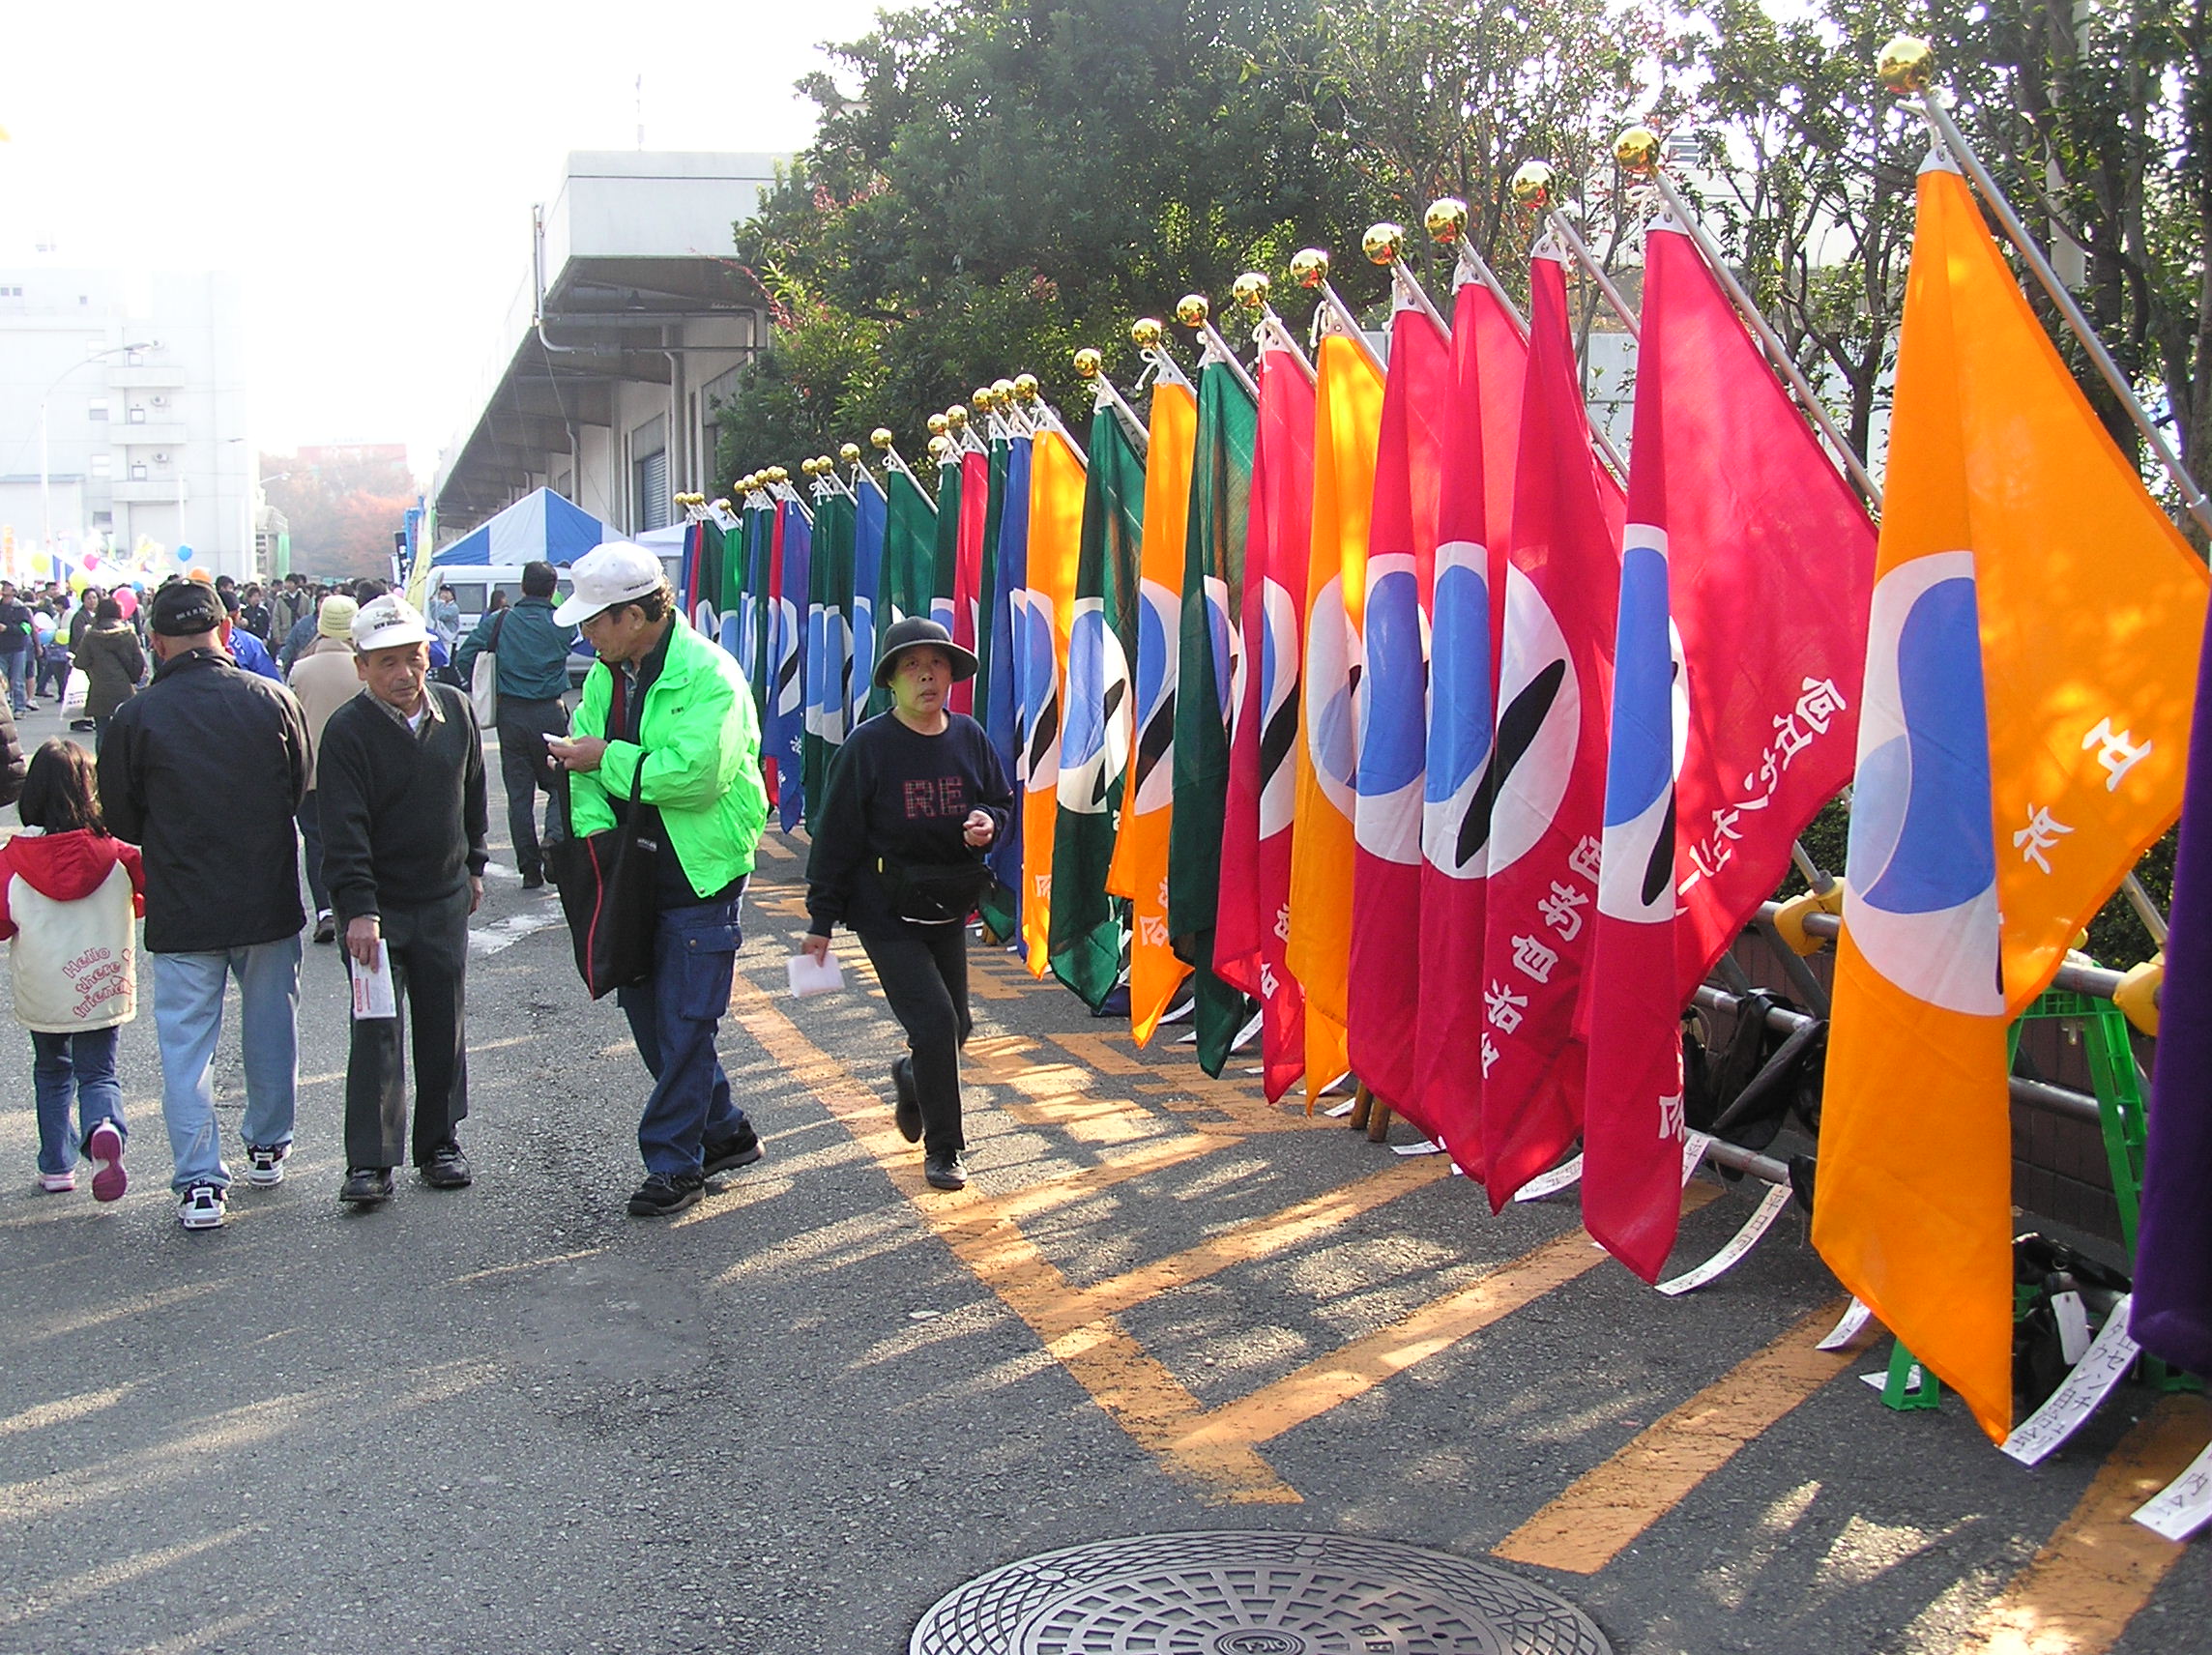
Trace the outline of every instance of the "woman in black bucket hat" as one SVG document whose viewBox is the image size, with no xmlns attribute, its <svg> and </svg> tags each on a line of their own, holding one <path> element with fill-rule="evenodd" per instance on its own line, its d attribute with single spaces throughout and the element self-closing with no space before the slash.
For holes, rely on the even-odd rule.
<svg viewBox="0 0 2212 1655">
<path fill-rule="evenodd" d="M 924 1143 L 926 1180 L 936 1189 L 960 1190 L 966 1183 L 958 1055 L 972 1028 L 967 993 L 966 920 L 991 883 L 982 857 L 1008 825 L 1013 797 L 997 755 L 978 722 L 946 707 L 952 683 L 974 677 L 980 663 L 936 622 L 917 616 L 889 627 L 874 671 L 875 685 L 892 691 L 893 708 L 857 727 L 836 754 L 817 817 L 809 864 L 807 955 L 826 959 L 834 924 L 842 921 L 859 936 L 907 1038 L 910 1053 L 891 1065 L 897 1125 L 908 1141 Z"/>
</svg>

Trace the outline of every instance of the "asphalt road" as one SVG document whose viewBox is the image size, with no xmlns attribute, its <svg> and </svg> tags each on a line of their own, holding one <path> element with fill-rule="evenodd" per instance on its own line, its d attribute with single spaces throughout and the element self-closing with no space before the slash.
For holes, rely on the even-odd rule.
<svg viewBox="0 0 2212 1655">
<path fill-rule="evenodd" d="M 1839 1297 L 1792 1213 L 1715 1286 L 1673 1301 L 1586 1255 L 1568 1200 L 1488 1213 L 1476 1189 L 1299 1110 L 1267 1108 L 1240 1070 L 1208 1087 L 1183 1047 L 1147 1051 L 997 959 L 979 967 L 968 1195 L 928 1193 L 879 1095 L 895 1040 L 873 986 L 797 1004 L 782 996 L 799 862 L 771 855 L 757 883 L 723 1055 L 769 1151 L 677 1224 L 626 1218 L 645 1076 L 615 1005 L 584 999 L 550 900 L 495 876 L 470 977 L 472 1190 L 440 1194 L 406 1178 L 386 1209 L 354 1215 L 336 1203 L 346 998 L 335 948 L 307 949 L 299 1142 L 280 1189 L 235 1188 L 226 1231 L 188 1235 L 172 1217 L 150 1008 L 123 1038 L 132 1192 L 115 1206 L 37 1193 L 27 1040 L 0 1089 L 0 1651 L 894 1652 L 937 1597 L 1002 1562 L 1092 1538 L 1259 1525 L 1400 1539 L 1518 1568 L 1582 1605 L 1622 1652 L 2111 1649 L 2135 1655 L 2200 1648 L 2212 1603 L 2202 1547 L 2082 1578 L 2069 1533 L 2157 1400 L 2130 1389 L 2052 1463 L 2030 1473 L 1996 1456 L 1957 1408 L 1896 1416 L 1856 1380 L 1887 1349 L 1809 1370 L 1799 1325 L 1832 1321 Z M 1726 1189 L 1685 1219 L 1681 1263 L 1712 1251 L 1750 1212 L 1758 1187 Z M 226 1134 L 244 1104 L 233 1026 L 218 1065 Z M 2158 1420 L 2203 1442 L 2202 1409 L 2183 1401 Z"/>
</svg>

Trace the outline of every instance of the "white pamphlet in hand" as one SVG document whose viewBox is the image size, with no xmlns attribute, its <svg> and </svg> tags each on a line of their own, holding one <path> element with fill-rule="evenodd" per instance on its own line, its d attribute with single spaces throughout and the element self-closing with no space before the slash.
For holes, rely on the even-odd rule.
<svg viewBox="0 0 2212 1655">
<path fill-rule="evenodd" d="M 396 1000 L 386 942 L 378 938 L 374 966 L 364 967 L 349 956 L 353 996 L 352 1015 L 357 1021 L 396 1017 Z"/>
<path fill-rule="evenodd" d="M 841 991 L 845 986 L 840 963 L 834 954 L 826 955 L 819 965 L 804 953 L 790 956 L 786 964 L 791 996 L 800 999 Z"/>
</svg>

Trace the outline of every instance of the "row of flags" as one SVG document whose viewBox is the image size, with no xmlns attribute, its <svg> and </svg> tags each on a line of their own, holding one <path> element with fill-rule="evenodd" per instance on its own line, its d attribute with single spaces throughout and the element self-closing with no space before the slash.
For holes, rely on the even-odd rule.
<svg viewBox="0 0 2212 1655">
<path fill-rule="evenodd" d="M 1996 1437 L 2010 1428 L 2011 1208 L 2006 1030 L 2179 806 L 2207 576 L 2097 421 L 2039 327 L 1955 170 L 1923 171 L 1880 531 L 1790 398 L 1687 226 L 1663 216 L 1647 226 L 1630 461 L 1617 476 L 1584 408 L 1561 249 L 1539 244 L 1524 320 L 1468 259 L 1444 316 L 1400 265 L 1384 351 L 1325 289 L 1310 355 L 1261 299 L 1249 370 L 1208 324 L 1194 379 L 1143 333 L 1150 398 L 1144 418 L 1102 377 L 1082 441 L 1033 392 L 1003 385 L 936 439 L 933 491 L 879 438 L 883 470 L 812 461 L 811 500 L 778 478 L 693 525 L 684 603 L 752 677 L 784 827 L 801 822 L 845 734 L 870 712 L 874 638 L 899 617 L 930 612 L 984 662 L 958 708 L 980 719 L 1022 796 L 1013 829 L 994 850 L 988 929 L 1099 1011 L 1122 992 L 1140 1044 L 1188 987 L 1201 1064 L 1217 1076 L 1254 1015 L 1266 1095 L 1320 1094 L 1349 1072 L 1480 1179 L 1495 1209 L 1581 1143 L 1583 1217 L 1592 1236 L 1642 1278 L 1655 1281 L 1675 1239 L 1685 1128 L 1681 1018 L 1693 993 L 1788 873 L 1798 833 L 1847 784 L 1855 790 L 1820 1137 L 1813 1238 L 1833 1269 Z"/>
</svg>

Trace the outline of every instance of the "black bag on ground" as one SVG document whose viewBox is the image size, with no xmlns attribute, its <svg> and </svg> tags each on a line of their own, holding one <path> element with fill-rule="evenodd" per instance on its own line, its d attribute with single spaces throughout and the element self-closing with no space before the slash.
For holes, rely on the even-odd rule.
<svg viewBox="0 0 2212 1655">
<path fill-rule="evenodd" d="M 994 881 L 989 869 L 980 859 L 952 863 L 897 863 L 880 857 L 875 864 L 896 916 L 914 923 L 957 923 L 967 920 Z"/>
<path fill-rule="evenodd" d="M 657 841 L 639 832 L 642 756 L 625 815 L 615 827 L 584 837 L 570 836 L 543 848 L 546 870 L 556 887 L 569 928 L 576 966 L 593 1000 L 644 980 L 652 973 L 656 904 Z M 572 822 L 568 771 L 558 770 L 563 819 Z"/>
</svg>

